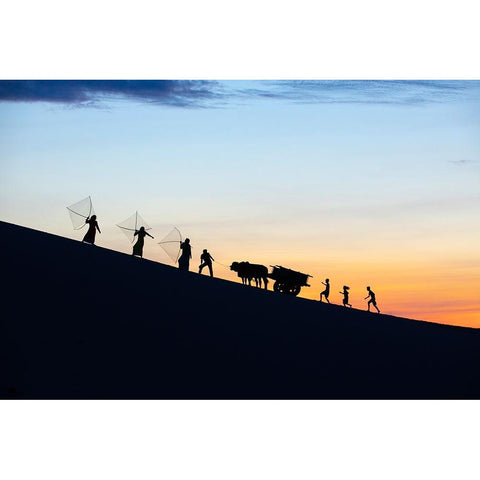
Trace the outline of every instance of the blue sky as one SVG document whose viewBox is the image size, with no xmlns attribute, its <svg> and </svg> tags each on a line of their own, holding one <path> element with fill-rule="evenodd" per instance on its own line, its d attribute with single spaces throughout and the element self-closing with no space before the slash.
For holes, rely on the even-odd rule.
<svg viewBox="0 0 480 480">
<path fill-rule="evenodd" d="M 116 225 L 137 210 L 150 225 L 157 240 L 176 226 L 193 241 L 194 255 L 207 247 L 218 261 L 225 264 L 244 259 L 268 265 L 279 263 L 315 275 L 308 295 L 315 296 L 325 276 L 345 277 L 350 269 L 380 270 L 396 259 L 401 262 L 444 261 L 477 263 L 480 162 L 480 81 L 154 81 L 1 81 L 0 88 L 1 219 L 76 239 L 83 235 L 73 231 L 65 207 L 91 194 L 103 233 L 96 239 L 99 245 L 129 253 L 131 248 Z M 170 263 L 155 241 L 146 241 L 145 258 Z M 366 283 L 387 281 L 365 273 Z M 218 276 L 234 279 L 226 269 L 217 269 Z"/>
</svg>

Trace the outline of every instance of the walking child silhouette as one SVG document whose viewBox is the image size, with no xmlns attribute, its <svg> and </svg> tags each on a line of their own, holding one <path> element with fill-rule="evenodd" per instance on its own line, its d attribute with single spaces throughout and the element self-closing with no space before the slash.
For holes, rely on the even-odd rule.
<svg viewBox="0 0 480 480">
<path fill-rule="evenodd" d="M 328 278 L 324 281 L 326 282 L 321 282 L 326 288 L 320 294 L 320 302 L 322 302 L 322 297 L 326 297 L 325 298 L 328 303 L 330 303 L 328 297 L 329 297 L 330 287 L 329 280 Z"/>
</svg>

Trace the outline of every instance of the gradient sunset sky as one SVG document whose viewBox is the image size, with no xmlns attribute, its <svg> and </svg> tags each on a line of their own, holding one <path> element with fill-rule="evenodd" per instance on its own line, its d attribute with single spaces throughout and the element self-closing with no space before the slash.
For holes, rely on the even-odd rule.
<svg viewBox="0 0 480 480">
<path fill-rule="evenodd" d="M 151 227 L 155 240 L 145 238 L 144 258 L 173 264 L 158 243 L 175 225 L 193 244 L 191 270 L 196 271 L 202 249 L 207 248 L 218 263 L 213 265 L 216 277 L 239 281 L 226 266 L 241 260 L 268 265 L 281 265 L 312 275 L 311 288 L 303 288 L 300 296 L 318 300 L 325 278 L 331 279 L 331 303 L 342 304 L 342 285 L 349 285 L 354 308 L 366 309 L 367 284 L 374 290 L 382 313 L 457 325 L 480 327 L 480 81 L 441 81 L 361 81 L 270 80 L 176 81 L 0 81 L 0 220 L 79 240 L 85 231 L 74 231 L 65 207 L 91 195 L 102 233 L 97 235 L 97 245 L 130 254 L 132 246 L 116 225 L 138 210 Z"/>
</svg>

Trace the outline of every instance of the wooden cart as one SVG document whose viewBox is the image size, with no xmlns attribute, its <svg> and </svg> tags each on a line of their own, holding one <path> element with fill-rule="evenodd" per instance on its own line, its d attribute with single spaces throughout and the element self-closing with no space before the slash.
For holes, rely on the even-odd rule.
<svg viewBox="0 0 480 480">
<path fill-rule="evenodd" d="M 295 296 L 299 294 L 302 286 L 310 286 L 307 282 L 310 275 L 299 272 L 280 266 L 270 266 L 274 269 L 267 276 L 275 281 L 273 288 L 274 291 L 288 294 Z"/>
</svg>

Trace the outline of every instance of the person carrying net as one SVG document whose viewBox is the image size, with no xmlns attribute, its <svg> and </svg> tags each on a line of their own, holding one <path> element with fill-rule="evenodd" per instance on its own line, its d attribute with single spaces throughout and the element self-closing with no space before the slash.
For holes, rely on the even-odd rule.
<svg viewBox="0 0 480 480">
<path fill-rule="evenodd" d="M 85 219 L 85 223 L 89 225 L 88 231 L 86 233 L 82 241 L 82 242 L 92 244 L 92 246 L 95 242 L 95 237 L 97 229 L 99 233 L 101 233 L 100 229 L 96 220 L 96 215 L 92 215 L 92 218 L 88 217 Z"/>
<path fill-rule="evenodd" d="M 189 262 L 192 256 L 191 254 L 191 250 L 190 239 L 186 237 L 185 241 L 180 243 L 180 248 L 182 252 L 179 258 L 178 259 L 178 263 L 179 269 L 187 271 L 189 270 Z"/>
<path fill-rule="evenodd" d="M 133 247 L 132 257 L 133 256 L 139 256 L 139 257 L 143 258 L 143 252 L 144 240 L 145 236 L 149 236 L 153 239 L 154 237 L 147 232 L 144 227 L 145 226 L 141 226 L 139 230 L 135 230 L 134 235 L 134 236 L 138 236 L 137 241 Z"/>
</svg>

